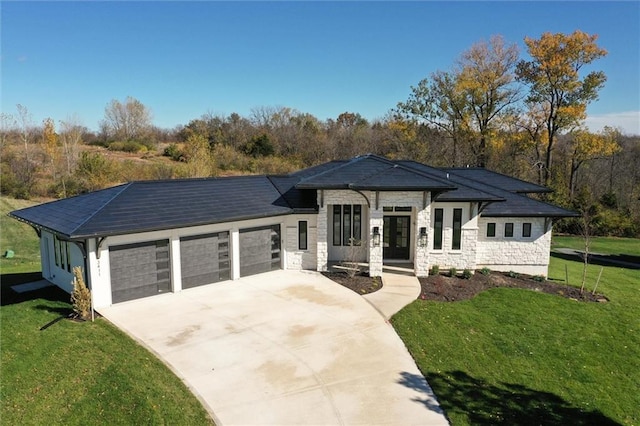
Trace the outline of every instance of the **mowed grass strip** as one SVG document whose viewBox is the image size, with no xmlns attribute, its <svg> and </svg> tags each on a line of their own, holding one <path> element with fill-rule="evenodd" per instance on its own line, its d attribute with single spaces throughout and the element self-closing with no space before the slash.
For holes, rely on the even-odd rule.
<svg viewBox="0 0 640 426">
<path fill-rule="evenodd" d="M 590 252 L 596 253 L 600 253 L 617 256 L 626 256 L 640 257 L 640 240 L 631 238 L 601 237 L 590 237 Z M 552 248 L 561 247 L 571 248 L 575 250 L 584 251 L 585 247 L 584 239 L 579 237 L 571 236 L 553 236 Z"/>
<path fill-rule="evenodd" d="M 640 270 L 605 267 L 598 289 L 611 300 L 607 303 L 586 303 L 526 290 L 501 288 L 489 290 L 468 301 L 447 303 L 417 300 L 395 316 L 392 322 L 430 384 L 453 425 L 526 424 L 563 425 L 568 424 L 640 424 L 640 394 L 637 387 L 640 382 Z M 549 275 L 551 279 L 564 280 L 566 264 L 574 285 L 579 285 L 582 263 L 552 258 Z M 592 290 L 601 266 L 590 265 L 586 289 Z"/>
<path fill-rule="evenodd" d="M 153 355 L 108 322 L 100 318 L 93 322 L 80 323 L 64 319 L 41 331 L 41 327 L 70 312 L 71 306 L 66 300 L 68 295 L 54 286 L 31 293 L 36 298 L 22 301 L 12 295 L 3 281 L 3 305 L 0 309 L 1 343 L 0 363 L 2 380 L 0 394 L 2 424 L 168 424 L 173 425 L 212 424 L 210 417 L 197 399 L 177 377 Z"/>
</svg>

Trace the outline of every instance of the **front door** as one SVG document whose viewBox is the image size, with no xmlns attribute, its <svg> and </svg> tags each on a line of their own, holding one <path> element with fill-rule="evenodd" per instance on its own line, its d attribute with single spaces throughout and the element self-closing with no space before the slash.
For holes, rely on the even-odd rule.
<svg viewBox="0 0 640 426">
<path fill-rule="evenodd" d="M 383 259 L 397 259 L 408 260 L 410 257 L 409 249 L 410 245 L 410 216 L 384 216 L 383 239 Z"/>
</svg>

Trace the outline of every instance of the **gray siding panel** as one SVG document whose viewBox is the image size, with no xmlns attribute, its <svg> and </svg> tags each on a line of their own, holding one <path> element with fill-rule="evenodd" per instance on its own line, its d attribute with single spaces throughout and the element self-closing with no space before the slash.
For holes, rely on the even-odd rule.
<svg viewBox="0 0 640 426">
<path fill-rule="evenodd" d="M 161 240 L 150 242 L 109 247 L 112 296 L 112 303 L 126 301 L 170 291 L 171 289 L 169 253 L 169 240 Z"/>
</svg>

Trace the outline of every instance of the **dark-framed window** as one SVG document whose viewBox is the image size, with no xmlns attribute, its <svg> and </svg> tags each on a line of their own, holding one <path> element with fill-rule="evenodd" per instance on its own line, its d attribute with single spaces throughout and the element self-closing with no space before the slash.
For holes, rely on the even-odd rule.
<svg viewBox="0 0 640 426">
<path fill-rule="evenodd" d="M 531 223 L 523 223 L 522 226 L 522 236 L 526 238 L 531 237 Z"/>
<path fill-rule="evenodd" d="M 496 233 L 496 223 L 487 223 L 487 237 L 495 237 Z"/>
<path fill-rule="evenodd" d="M 71 243 L 67 242 L 65 242 L 66 250 L 66 268 L 68 272 L 71 272 Z"/>
<path fill-rule="evenodd" d="M 453 208 L 453 227 L 452 250 L 461 250 L 461 237 L 462 215 L 462 208 Z"/>
<path fill-rule="evenodd" d="M 352 237 L 351 221 L 352 217 L 352 205 L 343 205 L 342 225 L 343 229 L 342 230 L 342 234 L 343 238 L 342 245 L 349 246 L 351 241 L 350 240 Z"/>
<path fill-rule="evenodd" d="M 58 236 L 54 236 L 54 249 L 55 265 L 59 267 L 61 266 L 61 256 L 60 251 L 61 249 L 60 244 L 60 240 L 56 237 Z"/>
<path fill-rule="evenodd" d="M 437 250 L 442 249 L 443 231 L 443 209 L 437 207 L 434 211 L 434 239 L 433 248 Z"/>
<path fill-rule="evenodd" d="M 505 223 L 504 234 L 505 237 L 513 237 L 514 224 L 512 223 Z"/>
<path fill-rule="evenodd" d="M 362 205 L 333 205 L 333 246 L 348 246 L 352 244 L 357 246 L 361 245 L 362 233 Z"/>
<path fill-rule="evenodd" d="M 307 250 L 308 248 L 308 223 L 305 219 L 305 221 L 299 221 L 298 224 L 298 246 L 299 250 Z"/>
<path fill-rule="evenodd" d="M 342 228 L 341 223 L 342 205 L 333 205 L 333 246 L 340 246 L 342 239 Z"/>
</svg>

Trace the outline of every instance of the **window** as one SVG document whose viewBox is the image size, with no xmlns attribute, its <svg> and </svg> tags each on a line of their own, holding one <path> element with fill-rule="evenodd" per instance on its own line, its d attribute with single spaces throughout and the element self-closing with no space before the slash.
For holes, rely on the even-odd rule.
<svg viewBox="0 0 640 426">
<path fill-rule="evenodd" d="M 525 237 L 531 237 L 531 223 L 523 223 L 522 230 L 522 236 Z"/>
<path fill-rule="evenodd" d="M 442 249 L 443 229 L 443 209 L 435 209 L 434 214 L 434 243 L 433 248 L 437 250 Z"/>
<path fill-rule="evenodd" d="M 333 208 L 333 246 L 337 246 L 341 245 L 342 238 L 341 235 L 341 219 L 342 205 L 334 205 Z"/>
<path fill-rule="evenodd" d="M 71 243 L 67 242 L 65 242 L 66 250 L 66 258 L 67 262 L 66 264 L 66 268 L 68 272 L 71 272 Z"/>
<path fill-rule="evenodd" d="M 504 234 L 505 237 L 513 237 L 513 223 L 505 223 Z"/>
<path fill-rule="evenodd" d="M 461 250 L 461 236 L 462 214 L 462 208 L 453 208 L 453 229 L 452 250 Z"/>
<path fill-rule="evenodd" d="M 494 223 L 487 223 L 487 237 L 495 237 L 496 224 Z"/>
<path fill-rule="evenodd" d="M 350 239 L 352 238 L 351 227 L 351 205 L 344 205 L 343 208 L 343 217 L 342 215 L 343 228 L 342 232 L 343 236 L 343 246 L 349 246 L 351 242 Z"/>
<path fill-rule="evenodd" d="M 333 246 L 340 246 L 342 245 L 347 246 L 351 245 L 352 240 L 354 245 L 361 245 L 362 233 L 362 205 L 333 205 Z"/>
<path fill-rule="evenodd" d="M 54 236 L 54 246 L 55 258 L 55 262 L 56 266 L 60 267 L 61 266 L 61 262 L 60 260 L 61 256 L 60 251 L 60 242 L 57 237 L 58 236 Z"/>
<path fill-rule="evenodd" d="M 298 224 L 298 244 L 299 250 L 307 250 L 308 248 L 308 244 L 307 221 L 299 221 Z"/>
</svg>

